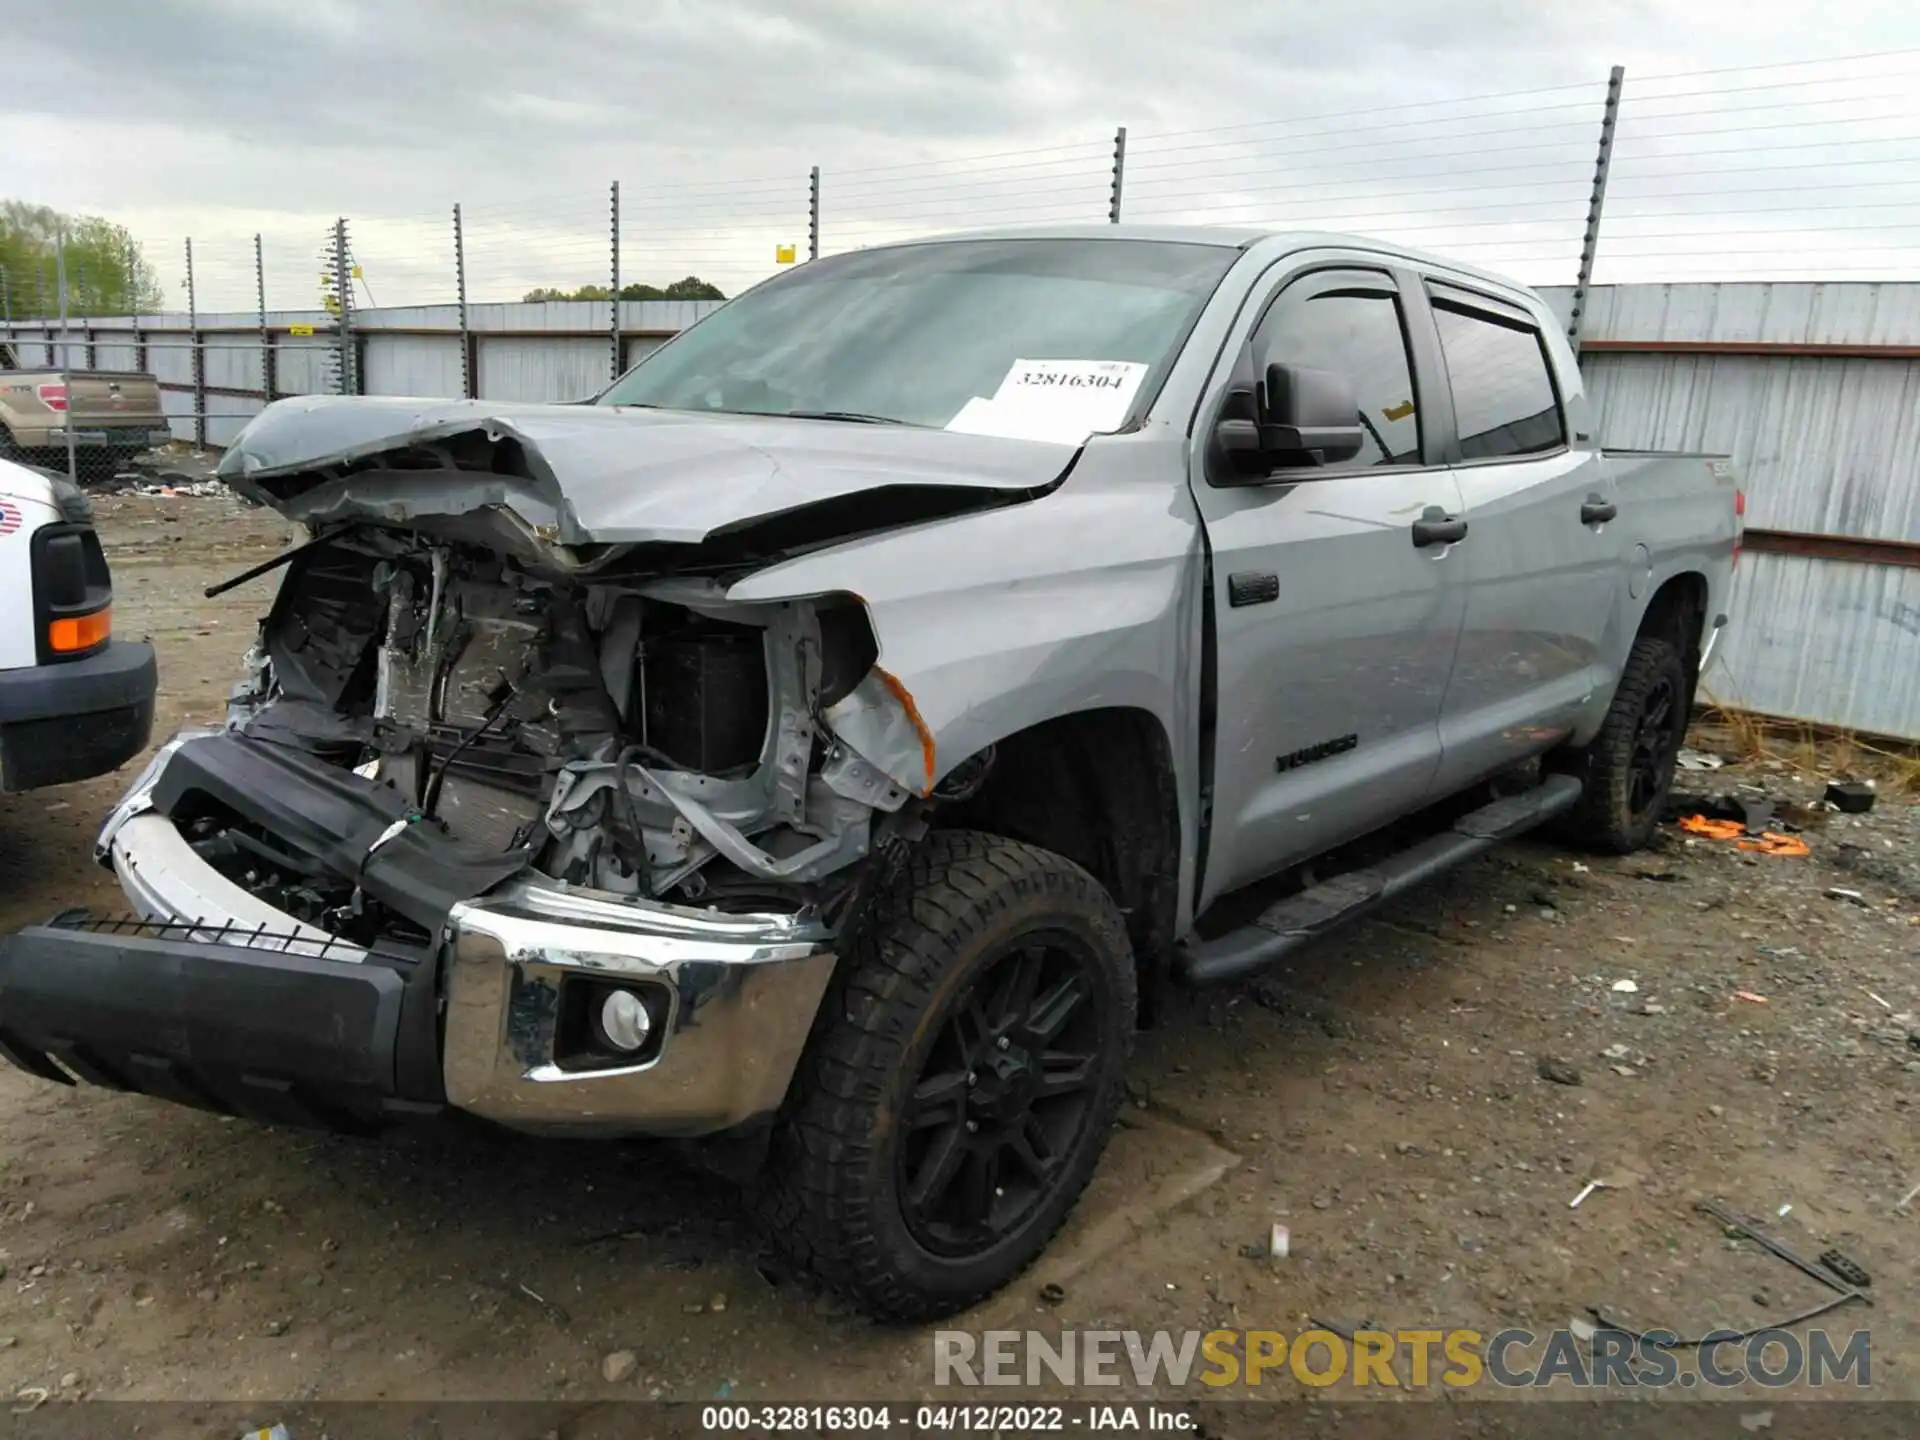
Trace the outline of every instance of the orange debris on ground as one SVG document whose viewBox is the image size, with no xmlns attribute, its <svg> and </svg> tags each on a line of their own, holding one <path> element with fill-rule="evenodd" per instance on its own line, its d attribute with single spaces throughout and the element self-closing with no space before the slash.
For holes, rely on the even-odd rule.
<svg viewBox="0 0 1920 1440">
<path fill-rule="evenodd" d="M 1745 826 L 1737 821 L 1712 819 L 1700 814 L 1694 814 L 1682 818 L 1679 822 L 1680 828 L 1690 833 L 1713 839 L 1735 839 L 1745 834 Z"/>
<path fill-rule="evenodd" d="M 1798 857 L 1810 854 L 1809 846 L 1796 837 L 1766 830 L 1757 836 L 1748 837 L 1744 825 L 1739 821 L 1715 819 L 1699 814 L 1684 816 L 1678 822 L 1681 829 L 1692 834 L 1719 840 L 1735 840 L 1739 849 L 1783 857 Z"/>
<path fill-rule="evenodd" d="M 1757 837 L 1740 840 L 1737 844 L 1740 849 L 1766 854 L 1785 857 L 1798 857 L 1810 855 L 1810 850 L 1806 843 L 1797 837 L 1766 831 Z"/>
</svg>

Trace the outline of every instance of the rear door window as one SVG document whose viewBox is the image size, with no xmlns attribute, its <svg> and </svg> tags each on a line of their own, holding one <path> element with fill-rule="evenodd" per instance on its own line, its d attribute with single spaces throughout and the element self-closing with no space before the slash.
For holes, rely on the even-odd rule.
<svg viewBox="0 0 1920 1440">
<path fill-rule="evenodd" d="M 1463 460 L 1499 459 L 1554 451 L 1566 445 L 1564 424 L 1543 338 L 1532 323 L 1458 301 L 1435 289 L 1432 310 L 1446 363 Z"/>
</svg>

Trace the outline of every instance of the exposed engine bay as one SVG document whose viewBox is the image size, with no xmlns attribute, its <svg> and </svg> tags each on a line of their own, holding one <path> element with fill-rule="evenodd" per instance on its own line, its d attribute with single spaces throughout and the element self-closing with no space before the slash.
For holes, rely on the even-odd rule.
<svg viewBox="0 0 1920 1440">
<path fill-rule="evenodd" d="M 229 732 L 350 771 L 404 800 L 368 855 L 414 824 L 440 831 L 468 855 L 612 895 L 734 910 L 831 910 L 852 896 L 870 854 L 894 826 L 912 826 L 932 786 L 932 752 L 908 697 L 882 668 L 864 608 L 851 595 L 771 604 L 728 603 L 724 585 L 708 575 L 621 579 L 549 573 L 478 547 L 411 532 L 357 525 L 306 547 L 294 560 L 229 703 Z M 363 893 L 356 874 L 297 855 L 226 810 L 204 804 L 174 816 L 203 858 L 277 908 L 354 939 L 429 938 Z"/>
</svg>

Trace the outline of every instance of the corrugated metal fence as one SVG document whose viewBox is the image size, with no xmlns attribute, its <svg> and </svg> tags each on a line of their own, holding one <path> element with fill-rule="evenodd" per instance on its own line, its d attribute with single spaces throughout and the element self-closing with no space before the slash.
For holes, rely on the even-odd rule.
<svg viewBox="0 0 1920 1440">
<path fill-rule="evenodd" d="M 63 334 L 55 323 L 0 325 L 0 341 L 11 341 L 22 366 L 141 371 L 157 376 L 176 438 L 222 447 L 271 399 L 340 391 L 336 318 L 322 311 L 148 316 L 77 321 Z M 606 301 L 470 305 L 464 328 L 457 305 L 354 310 L 351 317 L 352 387 L 357 393 L 538 401 L 578 400 L 599 392 L 611 378 L 614 328 Z M 626 301 L 619 305 L 617 334 L 622 369 L 715 308 L 713 301 Z"/>
<path fill-rule="evenodd" d="M 1631 448 L 1705 449 L 1734 455 L 1749 497 L 1747 553 L 1736 578 L 1731 630 L 1708 688 L 1713 699 L 1741 709 L 1920 740 L 1920 283 L 1728 283 L 1600 287 L 1590 300 L 1582 356 L 1604 443 Z M 352 383 L 362 393 L 547 401 L 580 399 L 603 388 L 609 374 L 612 318 L 604 301 L 472 305 L 463 328 L 457 306 L 354 311 Z M 162 316 L 90 321 L 68 333 L 73 368 L 149 370 L 161 379 L 179 438 L 224 445 L 268 399 L 335 389 L 333 319 L 323 312 L 247 315 Z M 622 302 L 617 326 L 622 357 L 628 364 L 713 308 L 713 302 Z M 14 326 L 23 364 L 61 363 L 56 330 Z M 1545 292 L 1563 310 L 1569 290 Z"/>
<path fill-rule="evenodd" d="M 1737 572 L 1730 631 L 1708 688 L 1711 698 L 1734 708 L 1920 740 L 1920 286 L 1908 282 L 1624 285 L 1596 292 L 1582 356 L 1603 443 L 1625 448 L 1705 449 L 1734 455 L 1748 496 L 1746 553 Z"/>
</svg>

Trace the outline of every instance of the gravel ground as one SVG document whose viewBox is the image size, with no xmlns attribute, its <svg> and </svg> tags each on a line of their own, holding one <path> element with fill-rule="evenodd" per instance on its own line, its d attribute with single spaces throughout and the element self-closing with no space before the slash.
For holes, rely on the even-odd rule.
<svg viewBox="0 0 1920 1440">
<path fill-rule="evenodd" d="M 1523 842 L 1463 868 L 1246 988 L 1172 999 L 1137 1049 L 1130 1109 L 1088 1202 L 1034 1274 L 954 1326 L 1043 1329 L 1306 1328 L 1308 1315 L 1390 1327 L 1554 1328 L 1598 1305 L 1623 1322 L 1683 1332 L 1760 1325 L 1814 1303 L 1819 1287 L 1694 1211 L 1696 1197 L 1719 1196 L 1809 1254 L 1837 1245 L 1873 1273 L 1876 1307 L 1834 1316 L 1835 1330 L 1871 1325 L 1875 1395 L 1920 1400 L 1915 1214 L 1897 1204 L 1920 1180 L 1914 1104 L 1920 1093 L 1920 870 L 1915 807 L 1888 795 L 1863 817 L 1795 810 L 1811 855 L 1776 858 L 1668 830 L 1652 852 L 1608 861 Z M 64 1089 L 0 1072 L 0 1395 L 142 1399 L 905 1399 L 934 1394 L 928 1333 L 870 1324 L 771 1267 L 729 1192 L 658 1147 L 561 1145 L 456 1129 L 370 1142 L 260 1127 L 105 1092 Z M 205 601 L 200 590 L 286 544 L 287 527 L 228 498 L 119 494 L 97 502 L 115 573 L 117 628 L 158 644 L 163 688 L 156 734 L 215 717 L 272 580 Z M 117 890 L 90 861 L 90 839 L 127 776 L 0 800 L 0 930 L 75 905 L 117 908 Z M 1788 757 L 1684 777 L 1695 788 L 1815 802 L 1827 778 Z M 1263 1255 L 1273 1224 L 1291 1228 L 1290 1258 Z"/>
</svg>

